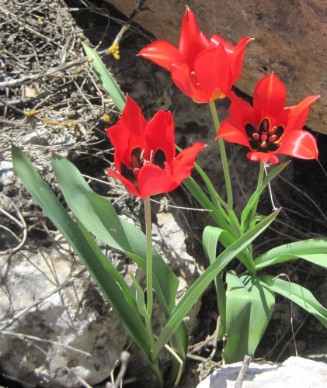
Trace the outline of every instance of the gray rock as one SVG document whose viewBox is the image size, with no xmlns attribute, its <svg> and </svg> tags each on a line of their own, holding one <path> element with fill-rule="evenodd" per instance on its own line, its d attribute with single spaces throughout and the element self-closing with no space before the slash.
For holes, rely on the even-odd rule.
<svg viewBox="0 0 327 388">
<path fill-rule="evenodd" d="M 281 364 L 264 363 L 252 362 L 245 376 L 242 387 L 245 388 L 271 388 L 286 388 L 293 387 L 302 388 L 323 387 L 327 386 L 327 364 L 299 357 L 291 357 Z M 234 364 L 226 365 L 216 371 L 196 386 L 198 388 L 234 388 L 242 363 L 236 363 Z"/>
<path fill-rule="evenodd" d="M 35 252 L 25 251 L 18 252 L 7 261 L 8 257 L 0 257 L 1 264 L 0 311 L 0 346 L 1 350 L 0 361 L 1 368 L 4 373 L 28 384 L 40 384 L 44 386 L 68 387 L 81 386 L 82 379 L 92 385 L 100 382 L 109 375 L 120 355 L 126 342 L 127 336 L 90 279 L 82 264 L 72 256 L 68 250 L 39 248 Z"/>
</svg>

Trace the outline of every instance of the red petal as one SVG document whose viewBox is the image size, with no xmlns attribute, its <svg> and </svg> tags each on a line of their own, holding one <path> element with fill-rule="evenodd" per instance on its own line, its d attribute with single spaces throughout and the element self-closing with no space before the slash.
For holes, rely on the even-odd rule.
<svg viewBox="0 0 327 388">
<path fill-rule="evenodd" d="M 118 125 L 122 125 L 126 126 L 129 130 L 129 135 L 130 139 L 129 141 L 132 146 L 135 144 L 140 146 L 142 149 L 144 146 L 144 139 L 145 129 L 147 122 L 143 115 L 141 110 L 138 105 L 131 97 L 127 96 L 126 100 L 126 104 L 121 117 L 117 124 Z"/>
<path fill-rule="evenodd" d="M 279 116 L 286 103 L 286 91 L 285 87 L 283 83 L 278 77 L 273 74 L 270 74 L 261 79 L 257 84 L 255 88 L 253 102 L 255 114 L 256 114 L 257 122 L 260 122 L 262 118 L 268 115 L 275 116 Z"/>
<path fill-rule="evenodd" d="M 171 182 L 172 176 L 170 167 L 166 162 L 165 166 L 165 170 L 153 164 L 147 164 L 142 167 L 139 173 L 138 177 L 138 181 L 140 193 L 140 197 L 143 198 L 150 196 L 169 192 L 174 189 L 170 189 Z"/>
<path fill-rule="evenodd" d="M 166 157 L 166 161 L 169 165 L 173 162 L 175 155 L 174 125 L 173 118 L 171 112 L 165 112 L 161 110 L 157 112 L 149 122 L 146 128 L 146 136 L 147 150 L 148 152 L 152 151 L 155 153 L 158 149 L 164 151 Z M 150 155 L 145 155 L 149 158 Z"/>
<path fill-rule="evenodd" d="M 174 161 L 172 166 L 172 170 L 173 178 L 172 176 L 173 184 L 171 191 L 177 187 L 181 184 L 183 180 L 187 178 L 191 175 L 191 171 L 194 166 L 196 156 L 202 149 L 206 147 L 206 145 L 197 141 L 193 146 L 187 148 L 180 153 Z"/>
<path fill-rule="evenodd" d="M 264 163 L 268 163 L 277 164 L 279 161 L 278 157 L 275 154 L 271 153 L 267 153 L 252 151 L 250 151 L 247 155 L 248 158 L 253 161 L 261 161 Z"/>
<path fill-rule="evenodd" d="M 234 52 L 235 48 L 236 47 L 226 41 L 221 37 L 215 33 L 210 40 L 210 48 L 215 46 L 222 45 L 225 49 L 225 50 L 228 54 L 232 54 Z"/>
<path fill-rule="evenodd" d="M 115 125 L 105 130 L 109 137 L 110 141 L 113 146 L 115 150 L 114 157 L 114 161 L 117 169 L 120 173 L 120 167 L 122 161 L 126 166 L 130 166 L 130 158 L 132 150 L 130 147 L 130 139 L 129 137 L 130 133 L 129 129 L 125 126 L 119 125 Z"/>
<path fill-rule="evenodd" d="M 281 153 L 295 157 L 303 159 L 318 159 L 318 150 L 316 140 L 314 136 L 308 132 L 301 130 L 294 130 L 282 139 L 282 143 L 279 149 L 278 148 L 278 153 Z"/>
<path fill-rule="evenodd" d="M 245 124 L 250 122 L 253 126 L 256 123 L 255 118 L 254 110 L 251 104 L 239 97 L 232 91 L 227 94 L 227 97 L 231 100 L 231 104 L 229 108 L 229 117 L 233 118 L 233 122 L 238 123 L 239 130 L 245 131 Z"/>
<path fill-rule="evenodd" d="M 168 42 L 162 40 L 158 40 L 148 45 L 140 51 L 137 55 L 145 58 L 152 61 L 158 65 L 170 70 L 171 65 L 175 63 L 182 63 L 186 61 L 183 56 L 177 48 Z"/>
<path fill-rule="evenodd" d="M 133 183 L 120 174 L 115 171 L 116 170 L 111 169 L 109 170 L 108 171 L 108 176 L 118 179 L 125 187 L 127 191 L 131 194 L 136 196 L 140 196 L 140 194 L 139 192 Z"/>
<path fill-rule="evenodd" d="M 289 108 L 290 110 L 287 123 L 286 131 L 301 130 L 305 124 L 307 117 L 309 113 L 309 106 L 321 96 L 309 96 L 295 106 Z"/>
<path fill-rule="evenodd" d="M 243 59 L 245 52 L 246 46 L 249 42 L 253 40 L 253 38 L 245 37 L 243 37 L 239 42 L 235 48 L 234 52 L 232 55 L 230 66 L 231 76 L 231 82 L 232 84 L 236 82 L 240 77 L 242 72 L 243 63 Z"/>
<path fill-rule="evenodd" d="M 197 80 L 199 83 L 201 89 L 205 95 L 208 101 L 212 101 L 214 99 L 214 95 L 218 92 L 225 94 L 229 90 L 231 86 L 229 83 L 229 61 L 223 45 L 218 46 L 204 51 L 198 55 L 195 61 L 194 68 Z"/>
<path fill-rule="evenodd" d="M 184 64 L 177 64 L 172 67 L 171 72 L 173 81 L 178 88 L 185 94 L 190 97 L 195 101 L 201 103 L 206 103 L 210 102 L 202 92 L 199 86 L 196 86 L 195 79 L 192 79 L 188 65 Z"/>
<path fill-rule="evenodd" d="M 193 12 L 187 7 L 185 14 L 182 20 L 182 26 L 178 48 L 182 54 L 186 62 L 190 67 L 192 71 L 194 62 L 197 55 L 203 50 L 207 49 L 209 46 L 209 40 L 205 34 L 201 31 L 197 24 L 196 18 Z"/>
<path fill-rule="evenodd" d="M 234 124 L 232 119 L 227 119 L 222 122 L 222 123 L 217 133 L 216 138 L 221 138 L 229 142 L 230 142 L 242 145 L 249 147 L 249 142 L 244 130 L 240 129 L 239 127 Z"/>
</svg>

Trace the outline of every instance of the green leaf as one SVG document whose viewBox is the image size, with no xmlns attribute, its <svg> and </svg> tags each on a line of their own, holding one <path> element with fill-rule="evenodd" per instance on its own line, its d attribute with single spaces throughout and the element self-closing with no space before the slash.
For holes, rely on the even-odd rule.
<svg viewBox="0 0 327 388">
<path fill-rule="evenodd" d="M 120 321 L 127 331 L 142 350 L 150 357 L 151 353 L 151 345 L 140 316 L 132 293 L 118 272 L 98 247 L 92 237 L 81 224 L 73 220 L 48 187 L 25 154 L 18 147 L 12 146 L 12 158 L 15 172 L 24 184 L 27 189 L 49 217 L 53 224 L 57 227 L 80 258 L 89 271 L 117 315 Z"/>
<path fill-rule="evenodd" d="M 218 225 L 226 230 L 229 230 L 229 225 L 222 213 L 219 212 L 219 211 L 203 191 L 193 178 L 189 177 L 191 178 L 184 179 L 183 184 L 192 195 L 199 203 L 203 208 L 208 210 L 211 213 L 209 213 Z"/>
<path fill-rule="evenodd" d="M 133 282 L 133 284 L 135 288 L 135 293 L 137 305 L 138 310 L 141 316 L 147 319 L 148 319 L 148 315 L 146 309 L 145 299 L 143 290 L 142 288 L 135 277 L 131 273 L 130 276 Z"/>
<path fill-rule="evenodd" d="M 223 229 L 219 228 L 219 227 L 208 226 L 204 228 L 202 240 L 204 250 L 209 259 L 210 263 L 210 264 L 216 261 L 217 255 L 217 249 L 218 243 L 223 233 L 227 232 Z"/>
<path fill-rule="evenodd" d="M 84 43 L 83 45 L 84 51 L 85 51 L 91 62 L 92 67 L 102 84 L 105 89 L 112 98 L 116 105 L 118 109 L 122 112 L 125 106 L 125 97 L 123 93 L 111 74 L 107 69 L 97 52 Z"/>
<path fill-rule="evenodd" d="M 254 356 L 254 353 L 262 337 L 270 319 L 275 305 L 275 295 L 265 282 L 260 282 L 259 278 L 248 276 L 250 275 L 240 277 L 230 272 L 226 276 L 227 285 L 226 302 L 226 323 L 227 341 L 226 346 L 223 352 L 223 358 L 226 363 L 233 363 L 243 360 L 245 355 Z"/>
<path fill-rule="evenodd" d="M 263 191 L 268 184 L 274 178 L 291 162 L 287 161 L 278 165 L 267 175 L 260 186 L 256 190 L 252 195 L 247 203 L 247 204 L 243 210 L 241 217 L 241 228 L 243 232 L 249 229 L 251 221 L 251 216 L 253 209 L 256 209 L 258 202 Z"/>
<path fill-rule="evenodd" d="M 256 270 L 260 270 L 266 267 L 282 263 L 288 261 L 298 259 L 303 259 L 317 265 L 327 268 L 327 238 L 313 238 L 307 240 L 299 241 L 279 246 L 272 249 L 266 252 L 260 256 L 255 260 L 255 266 Z"/>
<path fill-rule="evenodd" d="M 287 298 L 295 303 L 314 316 L 327 328 L 327 309 L 318 302 L 318 301 L 309 290 L 297 284 L 267 275 L 262 277 L 261 277 L 273 291 Z"/>
<path fill-rule="evenodd" d="M 73 164 L 66 159 L 55 155 L 52 160 L 53 168 L 60 187 L 67 203 L 77 219 L 95 236 L 112 247 L 126 253 L 146 273 L 146 238 L 143 232 L 136 226 L 118 217 L 112 205 L 108 200 L 92 191 L 79 171 Z M 175 298 L 178 285 L 178 280 L 177 278 L 155 249 L 153 249 L 154 288 L 162 306 L 166 314 L 170 312 L 175 304 Z"/>
<path fill-rule="evenodd" d="M 210 263 L 211 264 L 215 262 L 217 258 L 217 246 L 220 238 L 225 231 L 220 228 L 211 226 L 207 226 L 204 230 L 202 240 L 204 250 L 209 259 Z M 226 332 L 226 300 L 225 289 L 223 281 L 220 273 L 214 278 L 216 291 L 217 306 L 220 317 L 220 324 L 219 331 L 217 334 L 217 340 L 222 339 Z"/>
<path fill-rule="evenodd" d="M 194 305 L 217 275 L 224 269 L 226 265 L 244 249 L 270 225 L 278 215 L 279 211 L 275 211 L 247 232 L 226 249 L 218 256 L 216 261 L 211 264 L 205 271 L 192 285 L 187 291 L 171 313 L 170 318 L 167 322 L 155 345 L 155 354 L 158 354 L 159 352 L 169 340 L 186 315 L 187 315 Z"/>
</svg>

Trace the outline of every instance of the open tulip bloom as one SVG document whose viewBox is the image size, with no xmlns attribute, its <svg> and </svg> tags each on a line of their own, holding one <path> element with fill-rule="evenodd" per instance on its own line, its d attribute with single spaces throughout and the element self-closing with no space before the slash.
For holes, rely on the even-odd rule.
<svg viewBox="0 0 327 388">
<path fill-rule="evenodd" d="M 320 96 L 309 96 L 297 105 L 290 107 L 285 107 L 286 99 L 286 90 L 282 81 L 275 74 L 270 74 L 261 79 L 257 84 L 254 91 L 253 106 L 248 103 L 231 92 L 229 96 L 231 101 L 228 118 L 222 122 L 221 126 L 217 133 L 217 138 L 221 138 L 227 141 L 237 143 L 249 147 L 250 151 L 247 155 L 249 159 L 266 163 L 270 162 L 276 164 L 279 160 L 277 154 L 284 154 L 303 159 L 318 159 L 318 151 L 316 141 L 313 135 L 302 129 L 309 113 L 309 106 Z"/>
<path fill-rule="evenodd" d="M 174 83 L 183 93 L 192 98 L 195 102 L 202 103 L 208 103 L 216 99 L 224 98 L 234 83 L 238 80 L 241 75 L 243 58 L 247 43 L 252 39 L 247 37 L 243 37 L 236 46 L 231 45 L 216 34 L 210 39 L 201 31 L 197 24 L 196 17 L 188 7 L 182 21 L 182 26 L 178 48 L 166 41 L 162 40 L 158 40 L 150 44 L 141 50 L 138 55 L 150 60 L 170 71 Z"/>
<path fill-rule="evenodd" d="M 109 169 L 108 175 L 116 178 L 122 182 L 129 193 L 144 198 L 153 195 L 170 192 L 178 187 L 182 181 L 190 176 L 197 153 L 206 146 L 199 142 L 184 150 L 175 158 L 174 124 L 171 112 L 158 111 L 149 122 L 145 119 L 138 105 L 131 97 L 127 97 L 125 108 L 120 119 L 117 124 L 107 129 L 106 131 L 115 149 L 114 159 L 116 169 Z"/>
</svg>

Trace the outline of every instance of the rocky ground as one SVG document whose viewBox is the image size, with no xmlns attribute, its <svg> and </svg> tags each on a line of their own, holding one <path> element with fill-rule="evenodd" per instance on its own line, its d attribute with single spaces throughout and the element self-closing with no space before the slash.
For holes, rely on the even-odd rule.
<svg viewBox="0 0 327 388">
<path fill-rule="evenodd" d="M 82 266 L 13 173 L 10 152 L 11 143 L 21 147 L 29 156 L 56 195 L 60 196 L 50 165 L 51 153 L 58 153 L 71 159 L 86 176 L 94 190 L 114 201 L 119 213 L 142 224 L 142 207 L 138 200 L 124 194 L 120 187 L 108 182 L 105 172 L 112 163 L 112 150 L 103 130 L 118 118 L 118 112 L 92 72 L 83 53 L 82 42 L 89 42 L 100 51 L 108 48 L 125 22 L 121 15 L 101 1 L 75 0 L 44 0 L 21 3 L 17 0 L 4 0 L 0 5 L 0 244 L 1 287 L 0 306 L 0 384 L 7 386 L 31 386 L 51 384 L 57 386 L 91 386 L 109 378 L 119 363 L 121 352 L 127 348 L 132 355 L 126 379 L 138 386 L 144 386 L 147 377 L 139 363 L 139 355 L 122 330 Z M 198 140 L 212 144 L 212 131 L 209 113 L 203 105 L 196 106 L 174 88 L 167 73 L 135 55 L 153 37 L 134 24 L 121 41 L 121 60 L 106 56 L 105 60 L 125 92 L 137 100 L 150 117 L 157 109 L 169 109 L 173 111 L 176 123 L 178 144 L 184 148 Z M 327 222 L 326 177 L 317 163 L 294 161 L 288 171 L 272 185 L 276 203 L 284 208 L 283 215 L 266 236 L 260 240 L 257 249 L 262 250 L 275 244 L 326 234 Z M 196 207 L 185 191 L 181 189 L 166 198 L 159 200 L 155 241 L 162 235 L 168 237 L 167 246 L 160 247 L 181 279 L 183 287 L 193 281 L 207 263 L 200 245 L 201 232 L 207 218 L 194 211 L 183 211 L 177 206 Z M 318 322 L 288 303 L 281 303 L 275 313 L 257 355 L 276 361 L 284 359 L 294 352 L 294 342 L 300 355 L 314 352 L 317 346 L 326 340 L 326 333 Z M 209 289 L 192 316 L 190 327 L 192 338 L 184 385 L 192 388 L 219 360 L 219 351 L 214 359 L 207 360 L 212 350 L 211 337 L 215 329 L 216 309 L 213 289 Z M 234 184 L 238 192 L 237 202 L 239 211 L 253 189 L 257 173 L 244 157 L 244 150 L 232 146 L 229 151 Z M 275 269 L 276 273 L 286 273 L 296 282 L 301 282 L 318 295 L 322 304 L 327 305 L 327 286 L 324 272 L 314 267 L 297 263 Z M 214 152 L 210 152 L 198 162 L 207 170 L 218 187 L 222 185 L 221 172 Z M 134 270 L 129 261 L 110 251 L 111 258 L 124 274 Z M 326 167 L 326 137 L 320 135 L 321 164 Z M 272 207 L 268 195 L 262 202 L 259 210 L 264 213 Z M 220 117 L 226 115 L 226 102 L 220 105 Z M 166 207 L 167 203 L 178 207 Z M 172 230 L 176 239 L 172 240 Z"/>
</svg>

